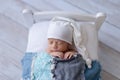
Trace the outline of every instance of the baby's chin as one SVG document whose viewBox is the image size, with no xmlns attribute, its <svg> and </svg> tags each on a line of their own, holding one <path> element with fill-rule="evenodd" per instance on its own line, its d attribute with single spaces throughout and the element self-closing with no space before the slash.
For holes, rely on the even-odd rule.
<svg viewBox="0 0 120 80">
<path fill-rule="evenodd" d="M 63 51 L 57 50 L 50 50 L 50 52 L 61 52 Z"/>
</svg>

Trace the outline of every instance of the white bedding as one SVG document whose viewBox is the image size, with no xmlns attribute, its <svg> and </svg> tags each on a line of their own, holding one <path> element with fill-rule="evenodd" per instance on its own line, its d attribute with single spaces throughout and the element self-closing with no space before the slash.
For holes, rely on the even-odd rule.
<svg viewBox="0 0 120 80">
<path fill-rule="evenodd" d="M 48 20 L 45 20 L 41 21 L 37 23 L 33 24 L 34 25 L 30 28 L 29 32 L 28 43 L 26 52 L 35 52 L 44 51 L 46 49 L 47 45 L 47 38 L 46 36 L 49 23 L 49 22 Z M 92 22 L 77 22 L 81 25 L 82 29 L 81 27 L 82 31 L 81 30 L 82 35 L 82 42 L 81 44 L 85 46 L 87 50 L 90 55 L 90 57 L 94 60 L 98 59 L 97 48 L 98 44 L 98 40 L 97 37 L 98 31 L 94 23 Z"/>
</svg>

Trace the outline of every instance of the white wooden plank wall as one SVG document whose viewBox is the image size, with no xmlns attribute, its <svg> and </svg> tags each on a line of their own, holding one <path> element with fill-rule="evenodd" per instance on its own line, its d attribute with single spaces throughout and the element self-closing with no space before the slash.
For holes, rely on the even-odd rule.
<svg viewBox="0 0 120 80">
<path fill-rule="evenodd" d="M 28 28 L 31 27 L 27 25 L 23 16 L 21 12 L 25 7 L 34 11 L 64 11 L 77 12 L 87 14 L 87 13 L 91 14 L 95 14 L 98 12 L 103 12 L 107 13 L 107 18 L 105 22 L 99 32 L 99 38 L 100 42 L 99 47 L 99 54 L 100 60 L 104 70 L 102 74 L 103 74 L 103 80 L 119 80 L 120 78 L 120 58 L 119 60 L 120 54 L 120 36 L 119 38 L 120 30 L 120 22 L 119 24 L 120 18 L 120 1 L 118 0 L 96 0 L 92 1 L 86 0 L 51 0 L 53 1 L 47 0 L 0 0 L 0 80 L 19 80 L 21 76 L 21 66 L 20 61 L 23 56 L 24 53 L 26 48 L 27 42 Z"/>
<path fill-rule="evenodd" d="M 21 75 L 21 68 L 20 61 L 22 57 L 26 47 L 27 39 L 27 31 L 25 27 L 23 27 L 19 24 L 18 24 L 10 19 L 9 19 L 2 15 L 0 15 L 0 80 L 19 80 L 19 79 Z"/>
</svg>

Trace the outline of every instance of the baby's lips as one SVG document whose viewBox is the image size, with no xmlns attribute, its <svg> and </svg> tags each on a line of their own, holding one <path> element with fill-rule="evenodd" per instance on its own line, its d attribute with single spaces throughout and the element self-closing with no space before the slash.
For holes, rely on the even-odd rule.
<svg viewBox="0 0 120 80">
<path fill-rule="evenodd" d="M 49 51 L 55 52 L 58 50 L 51 50 Z"/>
</svg>

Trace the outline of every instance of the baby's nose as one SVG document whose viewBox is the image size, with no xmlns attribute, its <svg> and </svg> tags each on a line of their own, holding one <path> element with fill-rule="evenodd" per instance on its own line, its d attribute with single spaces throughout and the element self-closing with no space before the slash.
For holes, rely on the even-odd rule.
<svg viewBox="0 0 120 80">
<path fill-rule="evenodd" d="M 55 49 L 57 49 L 57 44 L 55 43 L 53 43 L 52 47 Z"/>
</svg>

